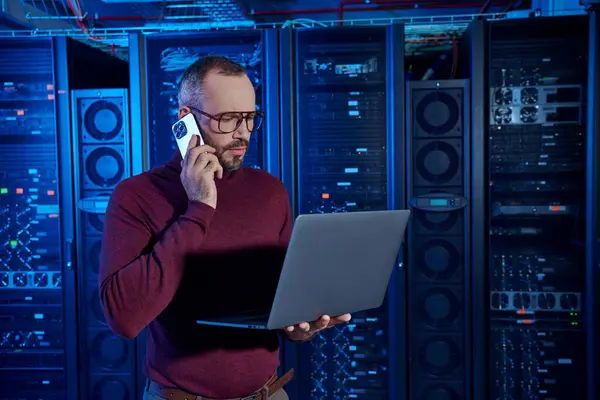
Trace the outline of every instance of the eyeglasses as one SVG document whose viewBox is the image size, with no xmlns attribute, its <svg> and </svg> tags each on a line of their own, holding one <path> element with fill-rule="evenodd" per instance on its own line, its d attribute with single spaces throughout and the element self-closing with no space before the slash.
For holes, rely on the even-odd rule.
<svg viewBox="0 0 600 400">
<path fill-rule="evenodd" d="M 256 132 L 261 126 L 264 119 L 264 115 L 261 111 L 243 112 L 227 112 L 217 115 L 213 115 L 196 108 L 189 106 L 192 110 L 212 120 L 217 122 L 218 131 L 224 134 L 231 133 L 237 130 L 241 125 L 242 121 L 245 121 L 248 132 Z"/>
</svg>

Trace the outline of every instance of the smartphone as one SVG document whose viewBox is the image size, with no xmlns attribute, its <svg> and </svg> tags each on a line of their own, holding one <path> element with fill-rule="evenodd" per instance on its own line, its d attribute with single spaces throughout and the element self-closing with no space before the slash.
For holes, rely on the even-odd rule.
<svg viewBox="0 0 600 400">
<path fill-rule="evenodd" d="M 193 114 L 189 113 L 172 125 L 172 131 L 177 143 L 179 149 L 183 158 L 185 159 L 190 140 L 195 135 L 199 136 L 199 145 L 203 145 L 204 141 L 200 132 L 200 129 Z"/>
</svg>

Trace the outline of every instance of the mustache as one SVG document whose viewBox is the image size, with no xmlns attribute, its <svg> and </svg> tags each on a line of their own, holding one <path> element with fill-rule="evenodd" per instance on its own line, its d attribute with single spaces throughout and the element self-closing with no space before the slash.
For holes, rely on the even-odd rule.
<svg viewBox="0 0 600 400">
<path fill-rule="evenodd" d="M 244 147 L 249 147 L 249 141 L 244 139 L 237 139 L 229 144 L 223 148 L 223 150 L 227 150 L 235 148 Z"/>
</svg>

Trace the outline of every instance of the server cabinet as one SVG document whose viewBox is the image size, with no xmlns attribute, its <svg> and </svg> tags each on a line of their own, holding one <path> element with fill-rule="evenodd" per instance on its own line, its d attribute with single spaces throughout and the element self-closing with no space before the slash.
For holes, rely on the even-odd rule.
<svg viewBox="0 0 600 400">
<path fill-rule="evenodd" d="M 145 112 L 143 123 L 135 122 L 133 136 L 144 137 L 144 151 L 148 151 L 148 156 L 139 158 L 147 161 L 144 169 L 156 166 L 168 160 L 176 149 L 175 141 L 171 132 L 171 125 L 176 121 L 178 108 L 177 97 L 177 88 L 180 78 L 186 67 L 203 55 L 214 54 L 225 56 L 243 65 L 255 87 L 257 108 L 265 113 L 266 118 L 261 130 L 253 135 L 247 155 L 244 162 L 244 166 L 264 169 L 279 177 L 278 130 L 278 98 L 277 33 L 275 29 L 258 31 L 224 31 L 193 34 L 153 34 L 134 38 L 130 53 L 135 60 L 133 67 L 137 69 L 132 77 L 135 82 L 133 94 Z"/>
<path fill-rule="evenodd" d="M 81 346 L 78 323 L 81 314 L 98 309 L 93 301 L 79 302 L 81 270 L 94 261 L 82 256 L 76 249 L 86 249 L 76 232 L 85 226 L 75 218 L 78 206 L 73 188 L 75 178 L 80 172 L 73 160 L 73 153 L 82 149 L 72 140 L 70 89 L 84 87 L 100 87 L 104 84 L 120 84 L 119 78 L 106 79 L 98 70 L 119 76 L 125 63 L 75 41 L 63 37 L 50 39 L 1 40 L 0 81 L 2 85 L 0 96 L 0 235 L 4 244 L 0 250 L 0 297 L 3 319 L 1 330 L 0 392 L 9 398 L 46 399 L 113 398 L 121 393 L 114 390 L 114 382 L 109 379 L 93 381 L 87 378 L 90 366 L 96 358 L 106 356 L 107 343 L 96 340 Z M 87 164 L 92 170 L 99 165 L 88 160 Z"/>
<path fill-rule="evenodd" d="M 373 27 L 299 30 L 294 32 L 284 31 L 281 38 L 281 94 L 282 156 L 285 162 L 282 166 L 282 176 L 293 198 L 295 212 L 299 214 L 361 211 L 404 208 L 403 179 L 404 175 L 403 100 L 404 76 L 403 25 Z M 404 303 L 396 291 L 404 285 L 401 255 L 393 277 L 385 305 L 380 309 L 354 315 L 351 323 L 324 332 L 302 346 L 287 345 L 285 351 L 285 361 L 290 367 L 296 365 L 299 371 L 295 384 L 288 389 L 292 399 L 319 399 L 342 398 L 383 399 L 394 398 L 405 386 Z"/>
<path fill-rule="evenodd" d="M 471 353 L 469 321 L 470 310 L 469 281 L 471 273 L 470 195 L 471 179 L 470 85 L 468 79 L 413 81 L 407 83 L 407 195 L 412 212 L 407 234 L 408 263 L 407 274 L 408 343 L 410 364 L 409 371 L 410 381 L 408 398 L 443 397 L 469 399 Z"/>
<path fill-rule="evenodd" d="M 59 156 L 60 143 L 57 133 L 57 102 L 62 94 L 63 82 L 54 69 L 58 58 L 67 54 L 57 54 L 56 41 L 43 39 L 29 40 L 0 40 L 0 80 L 2 87 L 0 93 L 0 242 L 0 305 L 3 318 L 0 327 L 0 349 L 3 361 L 0 366 L 0 386 L 3 395 L 14 397 L 58 399 L 77 399 L 77 362 L 74 271 L 71 257 L 73 246 L 70 214 L 61 215 L 61 207 L 71 198 L 68 189 L 59 182 L 59 168 L 68 167 L 70 163 Z"/>
<path fill-rule="evenodd" d="M 108 328 L 101 304 L 98 285 L 104 216 L 110 195 L 119 182 L 131 175 L 128 89 L 83 89 L 71 91 L 71 108 L 73 155 L 73 199 L 76 210 L 75 219 L 77 249 L 76 253 L 78 277 L 78 314 L 80 357 L 80 365 L 85 367 L 79 373 L 82 398 L 109 399 L 119 399 L 136 398 L 136 353 L 135 340 L 128 340 L 117 336 Z"/>
<path fill-rule="evenodd" d="M 486 288 L 475 288 L 486 291 L 488 346 L 487 361 L 489 377 L 486 397 L 541 398 L 551 399 L 572 398 L 592 398 L 587 383 L 590 371 L 586 366 L 587 349 L 585 329 L 593 308 L 586 307 L 586 298 L 592 296 L 589 280 L 589 255 L 596 239 L 585 233 L 590 224 L 587 205 L 591 182 L 586 187 L 586 167 L 598 156 L 586 157 L 586 149 L 594 140 L 588 105 L 594 98 L 588 87 L 588 42 L 589 22 L 587 17 L 563 17 L 495 22 L 488 24 L 485 54 L 486 85 L 483 89 L 486 111 L 488 174 L 487 224 L 489 228 Z M 478 309 L 478 318 L 484 317 Z"/>
</svg>

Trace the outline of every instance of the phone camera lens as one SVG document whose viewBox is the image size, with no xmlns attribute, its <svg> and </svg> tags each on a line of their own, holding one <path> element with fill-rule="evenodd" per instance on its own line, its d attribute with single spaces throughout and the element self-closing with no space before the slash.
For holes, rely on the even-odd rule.
<svg viewBox="0 0 600 400">
<path fill-rule="evenodd" d="M 185 123 L 183 121 L 179 121 L 175 126 L 174 130 L 177 139 L 181 139 L 183 137 L 187 134 L 187 131 Z"/>
</svg>

